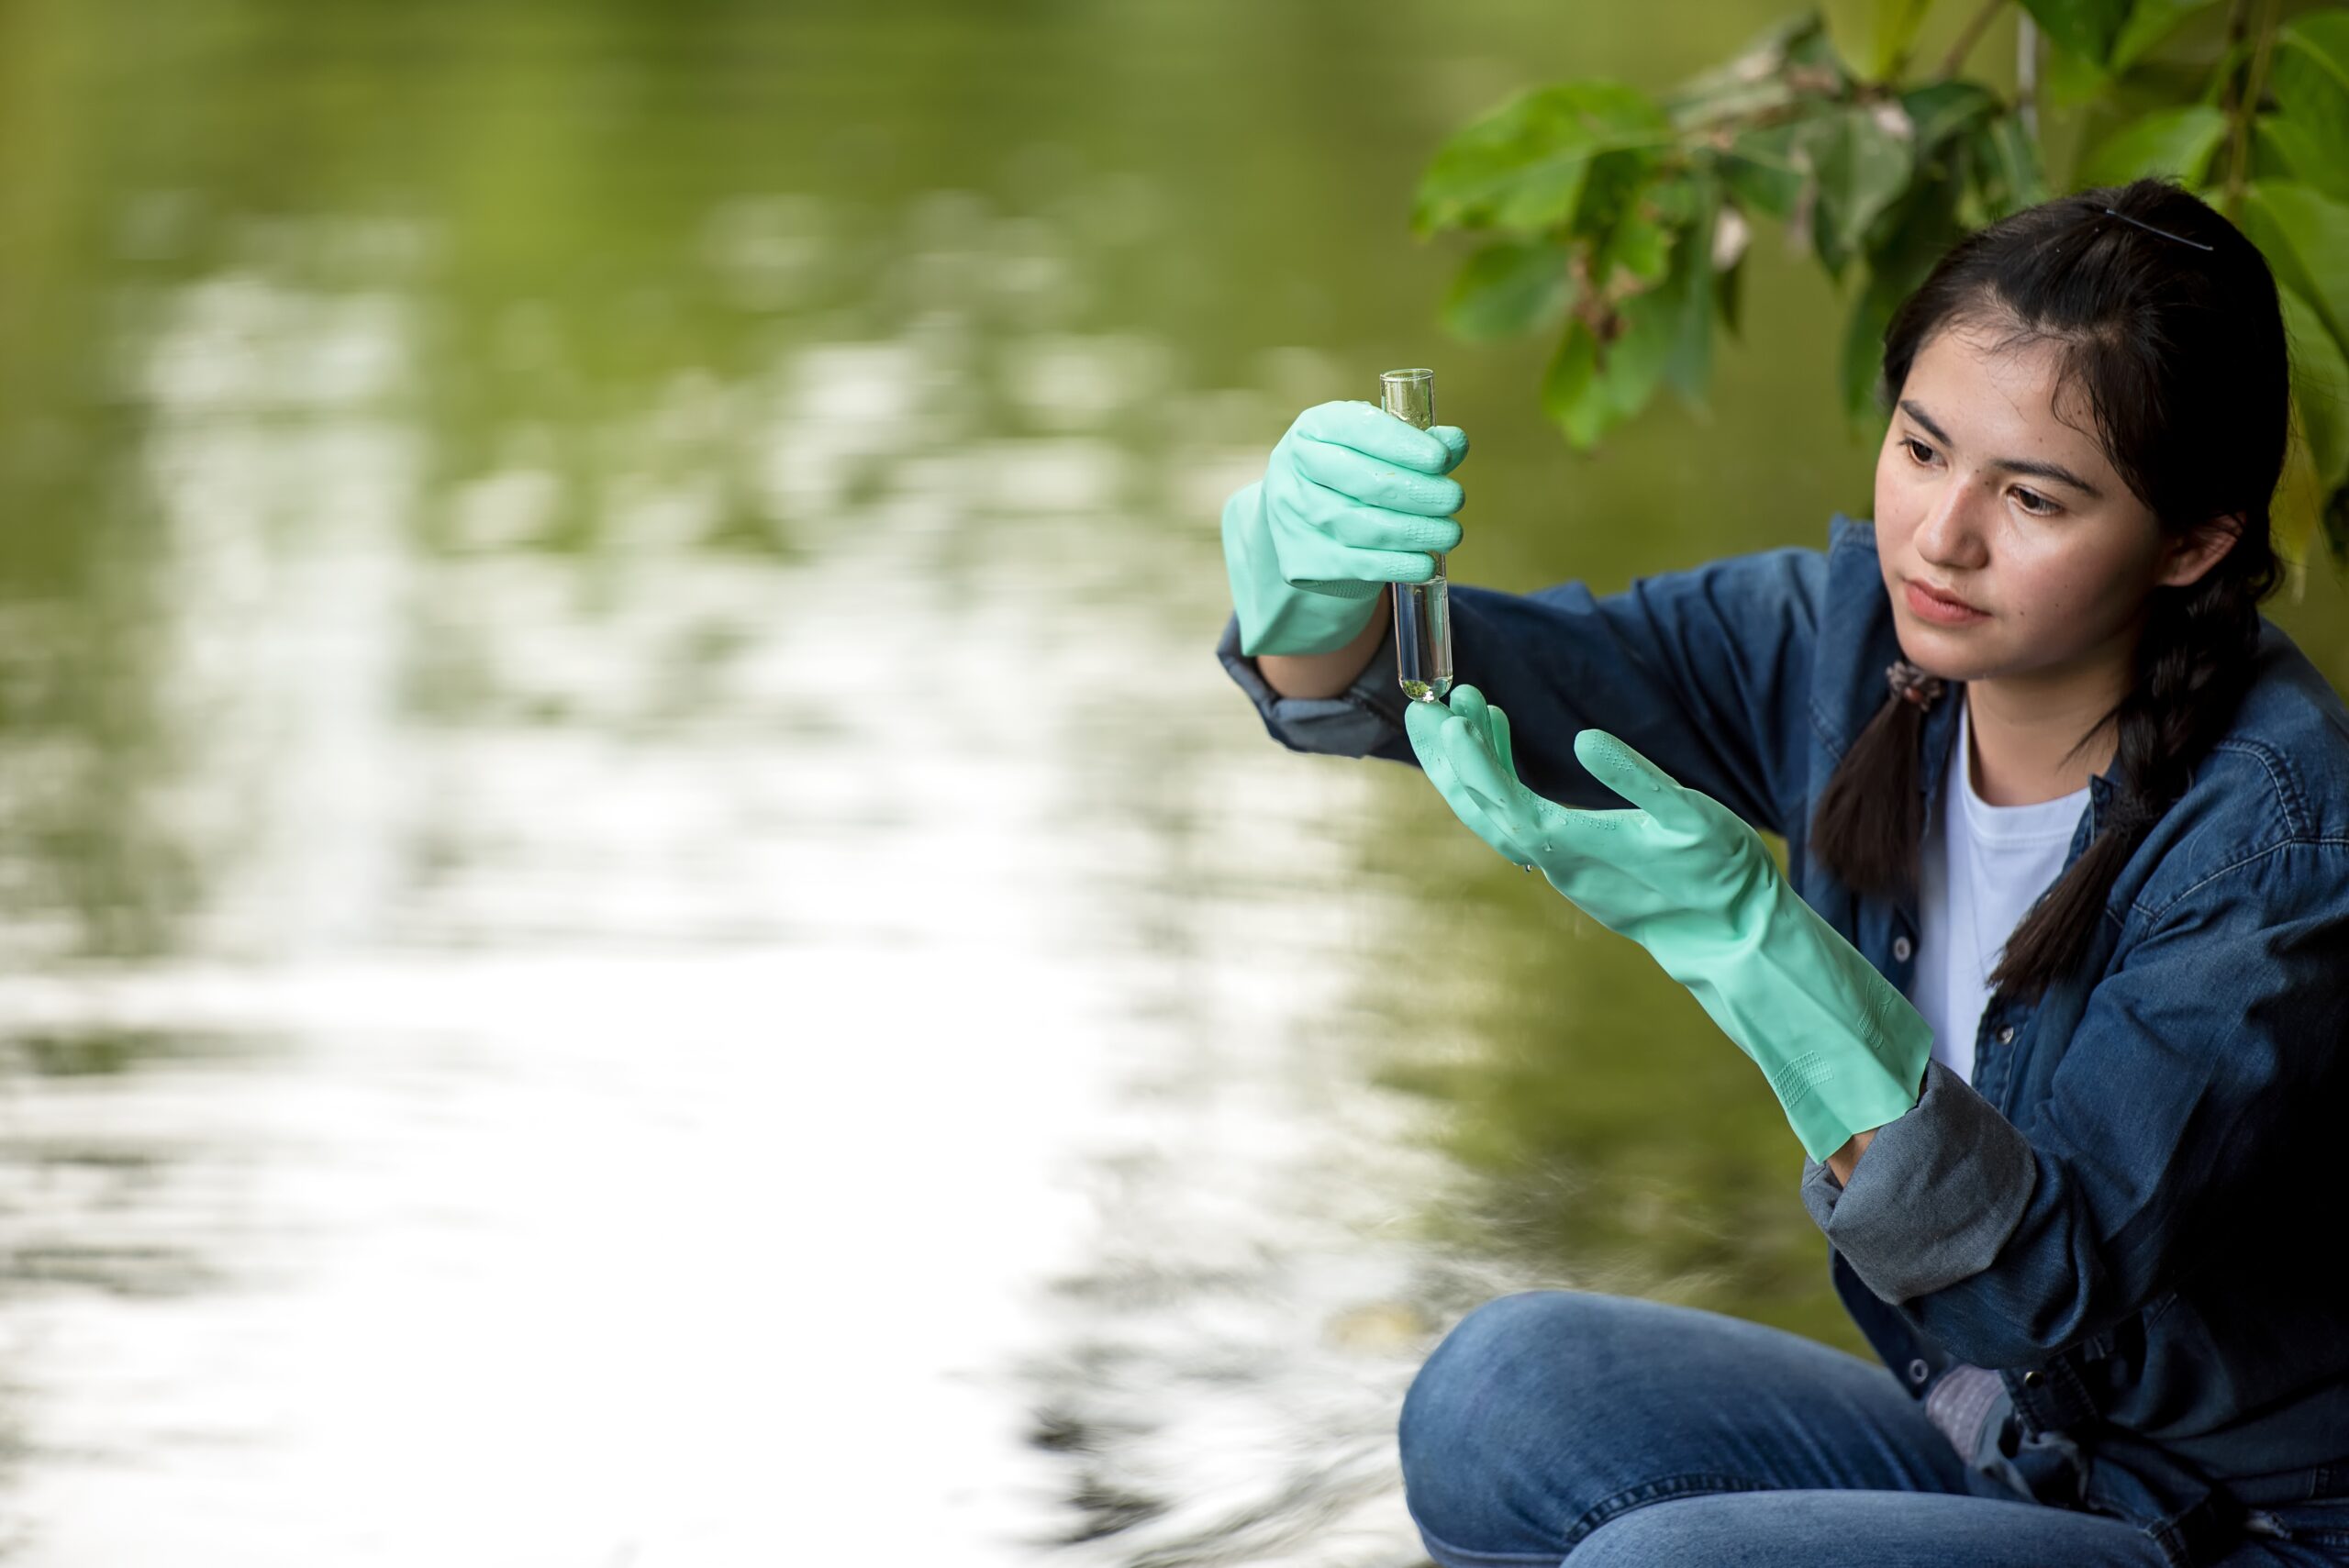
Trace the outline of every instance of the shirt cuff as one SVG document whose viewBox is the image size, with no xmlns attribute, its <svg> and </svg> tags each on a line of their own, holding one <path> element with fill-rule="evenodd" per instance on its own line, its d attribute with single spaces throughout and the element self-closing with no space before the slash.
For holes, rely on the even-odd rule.
<svg viewBox="0 0 2349 1568">
<path fill-rule="evenodd" d="M 2028 1140 L 1963 1079 L 1934 1058 L 1929 1061 L 1922 1093 L 1914 1107 L 1879 1129 L 1857 1163 L 1848 1189 L 1825 1164 L 1806 1157 L 1800 1197 L 1816 1223 L 1875 1296 L 1895 1304 L 1946 1287 L 1988 1267 L 2021 1219 L 2036 1183 L 2036 1163 Z"/>
<path fill-rule="evenodd" d="M 1254 659 L 1241 653 L 1238 617 L 1229 619 L 1217 647 L 1218 657 L 1231 678 L 1252 701 L 1269 734 L 1294 751 L 1352 756 L 1410 756 L 1403 719 L 1406 701 L 1396 676 L 1396 635 L 1391 625 L 1363 673 L 1345 692 L 1325 699 L 1281 696 L 1264 682 Z"/>
</svg>

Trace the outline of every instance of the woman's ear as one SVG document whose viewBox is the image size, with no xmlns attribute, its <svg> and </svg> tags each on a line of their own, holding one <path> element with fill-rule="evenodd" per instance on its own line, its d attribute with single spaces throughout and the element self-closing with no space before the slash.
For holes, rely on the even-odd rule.
<svg viewBox="0 0 2349 1568">
<path fill-rule="evenodd" d="M 2224 557 L 2239 539 L 2247 520 L 2241 513 L 2216 517 L 2166 543 L 2166 560 L 2158 584 L 2168 586 L 2187 586 L 2196 582 Z"/>
</svg>

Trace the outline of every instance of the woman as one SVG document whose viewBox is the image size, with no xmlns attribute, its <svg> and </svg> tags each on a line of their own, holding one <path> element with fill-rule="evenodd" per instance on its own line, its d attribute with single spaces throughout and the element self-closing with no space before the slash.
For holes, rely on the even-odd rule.
<svg viewBox="0 0 2349 1568">
<path fill-rule="evenodd" d="M 2254 246 L 2191 194 L 2150 179 L 2048 201 L 1960 241 L 1888 326 L 1873 522 L 1833 518 L 1826 550 L 1782 549 L 1644 579 L 1603 598 L 1575 582 L 1530 595 L 1452 588 L 1459 687 L 1449 705 L 1404 705 L 1394 684 L 1386 589 L 1458 541 L 1460 430 L 1417 431 L 1359 403 L 1308 409 L 1222 518 L 1236 611 L 1219 656 L 1291 748 L 1414 761 L 1479 837 L 1653 953 L 1763 1070 L 1806 1151 L 1800 1197 L 1830 1240 L 1833 1283 L 1884 1367 L 1776 1329 L 1684 1307 L 1569 1290 L 1508 1296 L 1468 1315 L 1422 1368 L 1401 1415 L 1407 1500 L 1441 1564 L 2169 1564 L 2349 1563 L 2349 1300 L 2332 1253 L 2349 983 L 2349 712 L 2258 605 L 2277 581 L 2268 513 L 2287 449 L 2288 363 L 2274 281 Z M 1754 830 L 1785 837 L 1792 882 L 1778 876 Z"/>
</svg>

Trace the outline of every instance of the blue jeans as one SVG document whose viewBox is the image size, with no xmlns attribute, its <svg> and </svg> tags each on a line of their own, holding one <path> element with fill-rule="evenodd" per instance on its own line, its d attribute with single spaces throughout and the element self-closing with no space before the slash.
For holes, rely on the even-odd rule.
<svg viewBox="0 0 2349 1568">
<path fill-rule="evenodd" d="M 1544 1291 L 1503 1297 L 1471 1312 L 1432 1353 L 1403 1405 L 1399 1437 L 1408 1507 L 1432 1558 L 1445 1568 L 1504 1568 L 1569 1562 L 1569 1568 L 2164 1568 L 2160 1549 L 2129 1521 L 2044 1504 L 1965 1461 L 1885 1368 L 1787 1331 L 1689 1307 L 1586 1292 Z M 2349 1561 L 2338 1549 L 2246 1539 L 2226 1563 L 2326 1565 Z"/>
</svg>

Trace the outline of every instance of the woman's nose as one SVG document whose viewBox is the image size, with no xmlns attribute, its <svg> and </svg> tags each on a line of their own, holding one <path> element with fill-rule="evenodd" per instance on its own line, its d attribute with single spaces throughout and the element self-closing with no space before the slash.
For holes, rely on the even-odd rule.
<svg viewBox="0 0 2349 1568">
<path fill-rule="evenodd" d="M 1976 495 L 1971 486 L 1954 479 L 1938 491 L 1914 535 L 1919 553 L 1937 562 L 1958 567 L 1977 567 L 1986 558 Z"/>
</svg>

